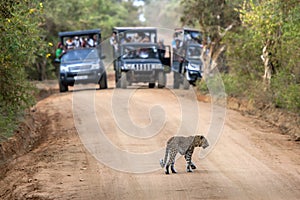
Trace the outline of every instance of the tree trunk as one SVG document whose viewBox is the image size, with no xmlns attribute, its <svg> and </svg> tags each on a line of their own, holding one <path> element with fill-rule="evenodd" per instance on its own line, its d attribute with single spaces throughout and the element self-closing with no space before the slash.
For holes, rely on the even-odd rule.
<svg viewBox="0 0 300 200">
<path fill-rule="evenodd" d="M 225 51 L 226 47 L 225 45 L 221 45 L 220 46 L 219 41 L 215 42 L 210 43 L 212 44 L 206 44 L 203 46 L 203 50 L 201 54 L 201 59 L 203 63 L 204 69 L 203 68 L 204 74 L 204 79 L 218 66 L 218 60 L 221 54 Z"/>
<path fill-rule="evenodd" d="M 203 63 L 204 69 L 203 68 L 204 74 L 204 80 L 218 65 L 218 60 L 221 54 L 225 51 L 226 47 L 226 46 L 221 44 L 221 41 L 228 31 L 232 29 L 235 23 L 233 23 L 231 24 L 223 30 L 219 26 L 216 28 L 217 30 L 213 38 L 211 38 L 212 40 L 213 41 L 209 44 L 206 43 L 206 41 L 204 41 L 203 46 L 203 50 L 201 54 L 201 59 Z M 201 27 L 201 22 L 200 25 Z"/>
<path fill-rule="evenodd" d="M 270 58 L 271 54 L 268 50 L 268 47 L 269 49 L 271 43 L 270 40 L 268 40 L 263 48 L 261 58 L 263 62 L 264 66 L 264 70 L 263 81 L 265 84 L 269 85 L 271 80 L 272 74 L 274 70 L 274 68 L 273 63 L 272 63 Z"/>
</svg>

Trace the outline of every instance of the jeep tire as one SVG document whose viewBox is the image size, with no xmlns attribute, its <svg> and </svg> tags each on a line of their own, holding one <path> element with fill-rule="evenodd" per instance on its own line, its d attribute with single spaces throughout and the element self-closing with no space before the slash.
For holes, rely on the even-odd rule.
<svg viewBox="0 0 300 200">
<path fill-rule="evenodd" d="M 166 83 L 166 77 L 164 72 L 159 72 L 158 75 L 158 88 L 164 88 Z"/>
<path fill-rule="evenodd" d="M 155 83 L 149 83 L 148 86 L 150 88 L 154 88 L 155 87 Z"/>
<path fill-rule="evenodd" d="M 100 87 L 98 88 L 103 89 L 107 89 L 107 76 L 105 71 L 101 78 L 99 82 Z"/>
<path fill-rule="evenodd" d="M 173 80 L 173 88 L 175 89 L 179 89 L 180 83 L 180 74 L 177 72 L 172 72 L 174 73 Z"/>
<path fill-rule="evenodd" d="M 120 82 L 120 86 L 122 89 L 126 89 L 128 84 L 127 79 L 127 73 L 126 72 L 122 72 L 121 75 L 121 79 L 119 80 Z"/>
<path fill-rule="evenodd" d="M 116 69 L 115 74 L 115 80 L 116 88 L 120 88 L 121 86 L 120 78 L 119 77 L 119 73 Z"/>
<path fill-rule="evenodd" d="M 68 85 L 63 84 L 61 80 L 59 80 L 59 91 L 62 92 L 67 92 L 68 90 Z"/>
<path fill-rule="evenodd" d="M 186 74 L 184 74 L 183 79 L 183 89 L 188 90 L 190 86 L 190 84 L 186 77 Z M 186 71 L 186 73 L 187 73 L 187 72 Z"/>
</svg>

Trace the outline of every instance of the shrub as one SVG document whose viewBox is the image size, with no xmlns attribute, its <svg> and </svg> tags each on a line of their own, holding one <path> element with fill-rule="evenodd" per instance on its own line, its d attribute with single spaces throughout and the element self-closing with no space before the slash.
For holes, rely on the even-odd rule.
<svg viewBox="0 0 300 200">
<path fill-rule="evenodd" d="M 273 102 L 276 107 L 284 108 L 298 113 L 300 114 L 300 95 L 299 97 L 300 91 L 300 85 L 296 83 L 295 77 L 291 76 L 293 75 L 286 72 L 282 71 L 274 76 L 271 82 L 271 88 L 273 95 Z"/>
<path fill-rule="evenodd" d="M 40 15 L 44 5 L 35 0 L 31 1 L 0 1 L 0 29 L 1 27 L 0 38 L 6 38 L 1 40 L 0 53 L 0 139 L 6 138 L 11 134 L 26 108 L 30 107 L 34 102 L 34 87 L 28 82 L 25 70 L 26 67 L 30 67 L 36 60 L 37 55 L 43 54 L 43 47 L 45 46 L 41 38 L 41 31 L 39 27 L 41 20 Z"/>
</svg>

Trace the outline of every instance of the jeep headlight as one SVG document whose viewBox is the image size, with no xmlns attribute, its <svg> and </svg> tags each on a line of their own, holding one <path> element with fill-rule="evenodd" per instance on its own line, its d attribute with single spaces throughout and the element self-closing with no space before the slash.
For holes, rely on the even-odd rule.
<svg viewBox="0 0 300 200">
<path fill-rule="evenodd" d="M 100 68 L 100 64 L 98 63 L 93 64 L 91 65 L 91 69 L 99 69 Z"/>
<path fill-rule="evenodd" d="M 68 72 L 69 70 L 68 66 L 62 65 L 60 67 L 60 72 Z"/>
<path fill-rule="evenodd" d="M 133 64 L 125 64 L 122 66 L 123 67 L 121 68 L 126 70 L 127 69 L 131 69 L 132 65 Z"/>
<path fill-rule="evenodd" d="M 154 64 L 154 68 L 157 69 L 162 69 L 162 64 Z"/>
<path fill-rule="evenodd" d="M 200 66 L 196 64 L 192 64 L 190 62 L 187 67 L 189 70 L 195 70 L 199 71 L 201 69 L 199 68 Z"/>
</svg>

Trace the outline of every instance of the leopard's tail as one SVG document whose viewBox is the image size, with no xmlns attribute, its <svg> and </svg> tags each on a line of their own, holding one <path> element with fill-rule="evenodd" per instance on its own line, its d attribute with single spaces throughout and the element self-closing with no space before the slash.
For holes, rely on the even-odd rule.
<svg viewBox="0 0 300 200">
<path fill-rule="evenodd" d="M 165 154 L 165 158 L 160 160 L 160 164 L 162 168 L 165 167 L 168 156 L 169 150 L 168 152 L 168 148 L 166 148 Z"/>
</svg>

